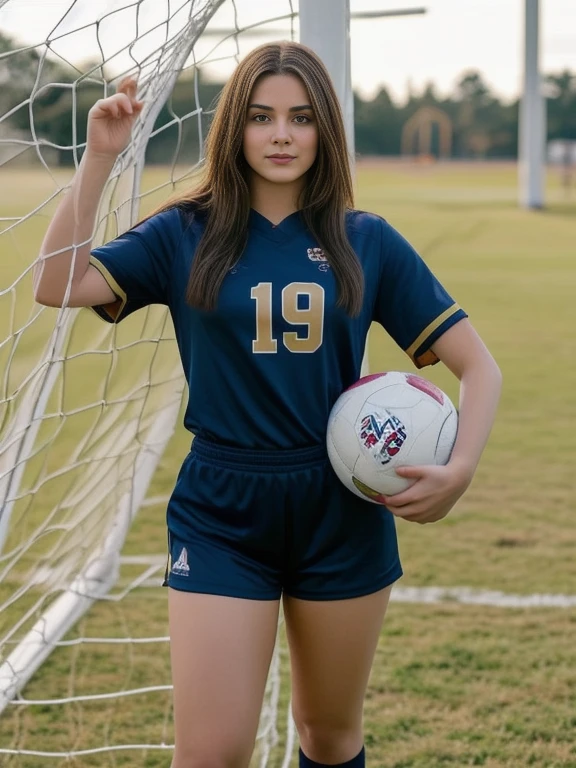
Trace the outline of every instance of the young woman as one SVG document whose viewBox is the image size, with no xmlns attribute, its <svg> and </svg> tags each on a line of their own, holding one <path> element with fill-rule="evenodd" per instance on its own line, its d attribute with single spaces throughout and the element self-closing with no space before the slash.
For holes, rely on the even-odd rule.
<svg viewBox="0 0 576 768">
<path fill-rule="evenodd" d="M 294 42 L 258 47 L 243 60 L 222 92 L 207 141 L 204 181 L 113 242 L 90 252 L 97 207 L 105 183 L 141 109 L 134 80 L 123 81 L 117 94 L 95 104 L 89 115 L 87 148 L 69 195 L 62 201 L 45 237 L 36 274 L 35 298 L 43 304 L 93 307 L 106 320 L 116 322 L 151 302 L 170 307 L 190 394 L 184 425 L 196 436 L 178 476 L 167 514 L 171 563 L 167 571 L 176 740 L 173 768 L 247 767 L 252 753 L 282 598 L 292 664 L 293 712 L 300 739 L 300 766 L 364 766 L 363 703 L 371 667 L 392 584 L 401 576 L 394 517 L 425 524 L 443 518 L 469 485 L 490 431 L 500 390 L 500 371 L 463 312 L 437 281 L 410 245 L 380 216 L 354 210 L 342 117 L 327 71 L 312 51 Z M 419 367 L 441 360 L 460 380 L 460 428 L 449 465 L 398 470 L 416 482 L 381 507 L 353 496 L 336 480 L 327 460 L 324 444 L 328 413 L 339 394 L 357 379 L 370 322 L 380 322 Z"/>
</svg>

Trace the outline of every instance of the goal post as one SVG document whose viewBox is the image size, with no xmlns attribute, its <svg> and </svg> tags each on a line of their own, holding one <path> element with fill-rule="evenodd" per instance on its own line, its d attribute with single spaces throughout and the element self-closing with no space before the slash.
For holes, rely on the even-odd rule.
<svg viewBox="0 0 576 768">
<path fill-rule="evenodd" d="M 546 102 L 544 94 L 540 66 L 540 0 L 524 0 L 524 25 L 523 36 L 524 40 L 523 61 L 523 87 L 520 102 L 519 125 L 518 189 L 520 206 L 529 209 L 541 209 L 544 205 L 545 168 L 546 120 Z"/>
<path fill-rule="evenodd" d="M 342 108 L 347 139 L 350 162 L 353 166 L 355 152 L 354 145 L 354 107 L 351 83 L 350 34 L 350 0 L 302 0 L 300 6 L 300 41 L 315 51 L 323 61 L 329 72 Z"/>
<path fill-rule="evenodd" d="M 153 559 L 142 557 L 143 575 L 119 587 L 119 576 L 127 560 L 122 551 L 139 513 L 156 503 L 148 491 L 176 429 L 185 387 L 173 331 L 166 310 L 155 307 L 137 313 L 119 326 L 107 326 L 82 309 L 53 310 L 33 304 L 32 269 L 46 226 L 61 195 L 67 192 L 74 167 L 60 168 L 58 156 L 70 156 L 77 167 L 81 151 L 79 109 L 88 85 L 102 97 L 110 92 L 110 72 L 116 80 L 129 72 L 138 74 L 138 94 L 145 104 L 128 147 L 115 164 L 101 199 L 93 239 L 95 246 L 129 229 L 151 207 L 194 174 L 197 164 L 182 159 L 186 142 L 196 135 L 200 154 L 211 102 L 201 95 L 211 82 L 204 74 L 227 62 L 230 70 L 248 50 L 264 40 L 254 32 L 261 30 L 271 39 L 291 37 L 292 29 L 277 35 L 278 20 L 300 16 L 301 36 L 327 63 L 344 109 L 349 142 L 353 142 L 349 62 L 349 2 L 337 1 L 344 15 L 330 33 L 332 53 L 345 49 L 346 67 L 338 72 L 318 33 L 325 0 L 279 0 L 266 18 L 263 9 L 243 0 L 116 0 L 99 5 L 87 0 L 62 0 L 43 40 L 15 42 L 15 50 L 0 49 L 0 82 L 8 81 L 24 55 L 31 74 L 26 93 L 11 102 L 0 98 L 0 169 L 11 191 L 0 196 L 0 265 L 3 279 L 0 285 L 0 710 L 6 718 L 15 707 L 47 707 L 137 694 L 142 689 L 111 690 L 104 695 L 59 697 L 48 692 L 36 700 L 23 699 L 23 690 L 46 661 L 71 646 L 70 633 L 90 610 L 116 599 L 114 588 L 130 596 L 136 587 L 160 584 L 158 558 L 164 550 L 164 519 L 152 531 L 159 544 Z M 296 737 L 282 689 L 283 659 L 276 645 L 259 731 L 260 765 L 265 767 L 273 750 L 283 743 L 287 768 Z M 17 728 L 5 738 L 0 726 L 0 753 L 49 757 L 97 754 L 110 749 L 169 749 L 168 737 L 150 745 L 144 736 L 84 748 L 73 739 L 75 748 L 21 743 Z M 98 43 L 98 58 L 82 69 L 72 60 L 67 38 L 81 40 L 89 31 Z M 176 132 L 170 164 L 156 168 L 147 164 L 147 151 L 164 131 Z M 117 638 L 111 626 L 104 637 L 76 637 L 79 645 L 124 643 L 167 642 L 166 636 Z M 185 82 L 193 108 L 177 112 L 173 100 L 183 72 L 195 75 Z M 22 8 L 22 0 L 0 0 L 0 31 Z M 69 120 L 72 142 L 50 138 L 49 123 Z M 119 28 L 133 30 L 134 39 L 112 46 Z M 287 717 L 283 736 L 278 729 L 279 716 Z M 57 71 L 56 60 L 65 61 L 69 69 Z M 152 41 L 144 51 L 139 47 L 144 39 Z M 122 68 L 111 66 L 124 55 Z M 169 679 L 155 689 L 169 689 Z M 46 741 L 47 726 L 40 727 Z"/>
<path fill-rule="evenodd" d="M 131 485 L 119 502 L 117 511 L 111 520 L 109 532 L 70 585 L 47 610 L 0 667 L 0 712 L 22 688 L 69 629 L 97 598 L 104 596 L 114 584 L 118 573 L 118 560 L 131 522 L 145 498 L 149 482 L 175 426 L 180 407 L 181 390 L 167 408 L 159 409 L 156 418 L 143 437 L 142 445 L 135 458 Z M 172 42 L 174 53 L 155 77 L 142 84 L 145 105 L 134 140 L 117 162 L 107 185 L 97 218 L 100 234 L 94 237 L 95 244 L 104 239 L 104 224 L 109 211 L 111 193 L 114 188 L 121 193 L 115 212 L 119 234 L 125 231 L 138 221 L 141 183 L 145 162 L 145 150 L 157 118 L 196 42 L 210 18 L 224 0 L 214 0 L 203 4 L 200 10 L 191 2 L 189 19 Z M 79 310 L 64 309 L 59 312 L 57 322 L 41 363 L 34 372 L 35 381 L 7 431 L 0 455 L 0 552 L 6 538 L 15 501 L 18 497 L 26 463 L 33 455 L 45 410 L 60 372 L 67 339 Z M 116 435 L 116 441 L 130 436 L 130 429 Z M 97 494 L 92 498 L 96 505 L 100 500 Z"/>
<path fill-rule="evenodd" d="M 353 171 L 355 166 L 354 105 L 351 77 L 350 28 L 350 0 L 300 0 L 300 41 L 311 48 L 320 56 L 328 70 L 335 87 L 342 111 L 347 140 L 349 161 Z M 361 375 L 365 377 L 369 372 L 368 343 L 362 360 Z"/>
</svg>

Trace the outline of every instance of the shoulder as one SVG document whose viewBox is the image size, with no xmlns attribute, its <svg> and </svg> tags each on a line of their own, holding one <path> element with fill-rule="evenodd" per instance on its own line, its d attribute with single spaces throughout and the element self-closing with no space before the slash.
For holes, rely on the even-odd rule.
<svg viewBox="0 0 576 768">
<path fill-rule="evenodd" d="M 182 212 L 179 207 L 175 206 L 149 216 L 132 228 L 133 232 L 145 238 L 158 233 L 166 236 L 181 235 L 184 228 L 185 220 Z"/>
<path fill-rule="evenodd" d="M 370 249 L 376 251 L 383 257 L 401 253 L 405 250 L 413 250 L 405 239 L 386 219 L 375 213 L 359 210 L 349 210 L 346 215 L 346 228 L 351 239 L 359 238 L 365 241 Z"/>
<path fill-rule="evenodd" d="M 387 241 L 394 239 L 394 237 L 400 235 L 397 231 L 386 219 L 375 213 L 355 209 L 347 211 L 346 216 L 346 226 L 349 233 L 361 235 L 377 239 L 381 245 L 385 245 Z"/>
<path fill-rule="evenodd" d="M 361 210 L 353 209 L 346 212 L 346 226 L 349 233 L 360 234 L 360 235 L 380 237 L 382 228 L 386 223 L 385 219 L 378 215 L 373 213 Z"/>
<path fill-rule="evenodd" d="M 131 231 L 144 240 L 145 244 L 155 250 L 159 248 L 164 249 L 168 246 L 171 250 L 177 248 L 185 236 L 194 238 L 203 230 L 205 221 L 202 216 L 196 211 L 185 205 L 177 204 L 169 208 L 152 215 L 135 226 Z"/>
</svg>

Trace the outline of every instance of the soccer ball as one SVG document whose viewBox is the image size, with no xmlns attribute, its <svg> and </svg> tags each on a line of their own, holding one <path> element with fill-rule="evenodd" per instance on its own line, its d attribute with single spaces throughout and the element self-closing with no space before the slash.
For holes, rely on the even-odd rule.
<svg viewBox="0 0 576 768">
<path fill-rule="evenodd" d="M 384 496 L 397 494 L 411 485 L 415 480 L 399 477 L 395 471 L 396 467 L 429 464 L 442 465 L 448 462 L 456 438 L 458 419 L 456 408 L 445 393 L 429 381 L 414 374 L 393 371 L 366 376 L 344 391 L 334 405 L 329 418 L 327 432 L 327 448 L 329 458 L 337 476 L 348 489 L 362 498 L 381 504 Z"/>
</svg>

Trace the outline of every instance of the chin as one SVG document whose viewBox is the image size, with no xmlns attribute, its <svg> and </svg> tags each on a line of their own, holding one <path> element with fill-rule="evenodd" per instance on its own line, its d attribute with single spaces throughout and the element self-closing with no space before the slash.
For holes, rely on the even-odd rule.
<svg viewBox="0 0 576 768">
<path fill-rule="evenodd" d="M 257 174 L 267 181 L 274 183 L 292 183 L 297 181 L 304 176 L 304 173 L 294 172 L 294 169 L 285 169 L 279 168 L 271 172 L 269 168 Z"/>
</svg>

